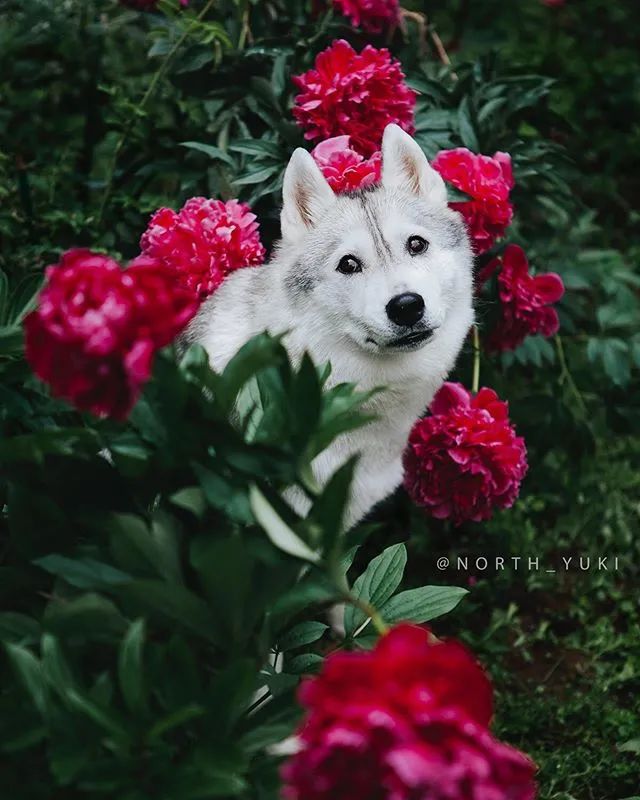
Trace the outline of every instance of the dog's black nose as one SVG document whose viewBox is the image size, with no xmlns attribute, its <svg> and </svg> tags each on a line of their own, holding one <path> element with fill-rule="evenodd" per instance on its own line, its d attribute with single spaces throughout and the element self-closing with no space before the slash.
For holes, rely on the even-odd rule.
<svg viewBox="0 0 640 800">
<path fill-rule="evenodd" d="M 418 294 L 407 292 L 395 296 L 390 300 L 386 306 L 386 312 L 390 320 L 399 326 L 408 327 L 413 326 L 422 319 L 424 312 L 425 305 L 422 296 Z"/>
</svg>

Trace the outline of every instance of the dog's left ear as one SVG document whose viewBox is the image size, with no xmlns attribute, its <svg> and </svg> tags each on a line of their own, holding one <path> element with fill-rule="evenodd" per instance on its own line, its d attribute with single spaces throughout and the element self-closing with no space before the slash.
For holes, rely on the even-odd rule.
<svg viewBox="0 0 640 800">
<path fill-rule="evenodd" d="M 284 239 L 297 239 L 316 224 L 326 210 L 335 200 L 335 195 L 311 154 L 302 148 L 298 148 L 294 152 L 285 171 L 283 182 L 283 205 L 281 215 L 281 231 Z"/>
<path fill-rule="evenodd" d="M 443 179 L 430 165 L 422 150 L 412 137 L 395 124 L 388 124 L 384 131 L 382 145 L 382 185 L 386 188 L 395 189 L 422 197 L 432 204 L 447 204 L 447 192 Z"/>
</svg>

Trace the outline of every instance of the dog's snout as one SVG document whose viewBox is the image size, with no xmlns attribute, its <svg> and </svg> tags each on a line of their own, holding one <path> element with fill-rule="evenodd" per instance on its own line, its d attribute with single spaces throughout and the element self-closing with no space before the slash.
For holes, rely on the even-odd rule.
<svg viewBox="0 0 640 800">
<path fill-rule="evenodd" d="M 413 326 L 421 320 L 424 314 L 425 305 L 422 296 L 416 293 L 406 292 L 395 296 L 390 300 L 386 306 L 386 311 L 387 315 L 391 321 L 400 326 L 407 327 Z"/>
</svg>

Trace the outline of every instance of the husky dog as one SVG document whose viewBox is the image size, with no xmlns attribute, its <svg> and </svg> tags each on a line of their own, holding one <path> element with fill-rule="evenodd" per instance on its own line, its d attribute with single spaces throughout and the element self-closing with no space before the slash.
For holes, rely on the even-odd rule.
<svg viewBox="0 0 640 800">
<path fill-rule="evenodd" d="M 382 180 L 376 187 L 336 196 L 307 150 L 295 150 L 284 175 L 281 239 L 268 266 L 234 271 L 201 309 L 187 336 L 205 347 L 214 369 L 221 369 L 249 338 L 266 330 L 274 334 L 288 332 L 284 342 L 294 362 L 307 350 L 317 364 L 331 361 L 331 383 L 353 382 L 362 390 L 387 387 L 368 402 L 365 410 L 377 419 L 361 429 L 341 435 L 312 464 L 320 486 L 353 454 L 360 453 L 344 524 L 352 526 L 402 482 L 402 453 L 415 420 L 422 414 L 452 368 L 473 320 L 472 255 L 464 223 L 459 215 L 448 208 L 444 180 L 430 166 L 418 143 L 393 123 L 385 129 L 382 146 Z M 301 514 L 308 509 L 294 493 L 289 500 Z"/>
</svg>

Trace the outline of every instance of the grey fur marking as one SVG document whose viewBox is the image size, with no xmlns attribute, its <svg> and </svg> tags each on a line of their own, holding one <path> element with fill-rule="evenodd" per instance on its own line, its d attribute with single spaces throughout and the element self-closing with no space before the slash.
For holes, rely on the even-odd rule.
<svg viewBox="0 0 640 800">
<path fill-rule="evenodd" d="M 382 234 L 380 225 L 376 217 L 375 211 L 372 207 L 371 198 L 376 196 L 372 194 L 364 194 L 359 198 L 366 217 L 368 228 L 370 233 L 379 258 L 383 262 L 388 258 L 392 258 L 393 254 L 390 246 Z"/>
<path fill-rule="evenodd" d="M 442 229 L 447 246 L 453 248 L 457 247 L 465 241 L 467 236 L 466 232 L 465 223 L 460 219 L 455 219 L 448 217 L 434 217 L 434 224 L 439 226 Z"/>
<path fill-rule="evenodd" d="M 319 282 L 316 276 L 314 276 L 310 270 L 304 268 L 302 264 L 296 262 L 286 275 L 284 281 L 286 287 L 293 297 L 308 294 L 312 292 Z"/>
</svg>

